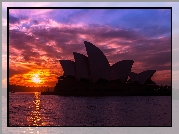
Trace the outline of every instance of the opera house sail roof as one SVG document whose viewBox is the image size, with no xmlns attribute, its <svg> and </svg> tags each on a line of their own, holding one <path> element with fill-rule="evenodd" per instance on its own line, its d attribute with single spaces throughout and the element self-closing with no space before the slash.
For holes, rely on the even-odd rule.
<svg viewBox="0 0 179 134">
<path fill-rule="evenodd" d="M 64 75 L 67 76 L 72 75 L 70 76 L 75 76 L 75 65 L 74 61 L 68 60 L 59 60 L 64 72 Z"/>
<path fill-rule="evenodd" d="M 78 81 L 82 78 L 85 78 L 89 80 L 93 83 L 97 82 L 100 79 L 104 79 L 110 81 L 115 80 L 119 80 L 123 83 L 126 83 L 129 75 L 131 83 L 132 82 L 136 82 L 137 81 L 141 84 L 143 84 L 152 77 L 156 70 L 150 70 L 144 71 L 138 74 L 130 71 L 134 62 L 133 60 L 125 60 L 119 61 L 114 64 L 111 67 L 106 57 L 100 49 L 91 43 L 86 41 L 84 41 L 88 57 L 82 54 L 75 52 L 73 52 L 75 62 L 70 60 L 59 60 L 62 66 L 64 73 L 65 76 L 72 75 L 70 76 L 75 76 Z"/>
<path fill-rule="evenodd" d="M 151 78 L 156 71 L 157 70 L 146 70 L 148 71 L 144 71 L 138 74 L 139 76 L 139 80 L 140 84 L 144 84 L 145 83 L 147 79 Z"/>
<path fill-rule="evenodd" d="M 129 75 L 131 82 L 134 82 L 139 81 L 139 77 L 137 73 L 132 72 L 131 71 Z"/>
<path fill-rule="evenodd" d="M 103 79 L 110 80 L 110 66 L 108 61 L 106 57 L 100 49 L 91 43 L 86 41 L 84 41 L 84 42 L 88 56 L 89 61 L 90 75 L 92 82 L 96 82 L 97 80 L 101 78 Z"/>
<path fill-rule="evenodd" d="M 119 79 L 122 81 L 120 82 L 126 82 L 130 72 L 131 72 L 131 69 L 134 62 L 133 60 L 123 60 L 121 61 L 120 61 L 112 65 L 111 68 L 110 80 L 114 80 Z"/>
<path fill-rule="evenodd" d="M 89 74 L 89 68 L 88 57 L 87 57 L 84 55 L 79 53 L 73 52 L 74 57 L 75 61 L 76 71 L 76 76 L 77 80 L 80 80 L 82 78 L 90 79 Z"/>
<path fill-rule="evenodd" d="M 151 78 L 156 71 L 157 70 L 148 70 L 144 71 L 138 74 L 133 72 L 132 71 L 129 75 L 131 82 L 136 82 L 137 81 L 141 83 L 139 84 L 143 84 L 150 78 Z"/>
</svg>

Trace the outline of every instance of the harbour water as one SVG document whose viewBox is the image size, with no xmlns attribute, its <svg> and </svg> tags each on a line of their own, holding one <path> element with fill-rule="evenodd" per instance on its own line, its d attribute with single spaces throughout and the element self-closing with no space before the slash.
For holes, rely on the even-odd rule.
<svg viewBox="0 0 179 134">
<path fill-rule="evenodd" d="M 171 96 L 121 96 L 87 97 L 76 97 L 72 96 L 70 97 L 50 95 L 42 95 L 37 92 L 18 92 L 14 93 L 9 93 L 9 126 L 171 126 Z"/>
</svg>

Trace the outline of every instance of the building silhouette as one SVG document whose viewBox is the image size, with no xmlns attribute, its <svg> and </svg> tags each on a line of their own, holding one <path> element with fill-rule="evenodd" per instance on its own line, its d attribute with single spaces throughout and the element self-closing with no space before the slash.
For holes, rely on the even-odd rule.
<svg viewBox="0 0 179 134">
<path fill-rule="evenodd" d="M 78 82 L 81 78 L 90 79 L 90 75 L 89 64 L 88 57 L 87 57 L 84 55 L 79 53 L 73 52 L 74 57 L 75 61 L 75 68 L 76 70 L 75 69 L 76 73 L 75 77 L 76 75 L 76 79 Z"/>
<path fill-rule="evenodd" d="M 111 66 L 110 65 L 106 57 L 102 51 L 97 47 L 91 43 L 86 41 L 84 41 L 88 57 L 82 54 L 75 52 L 73 52 L 75 62 L 70 60 L 59 60 L 64 72 L 63 76 L 58 77 L 58 82 L 55 87 L 55 92 L 58 94 L 109 94 L 107 93 L 112 94 L 120 92 L 124 90 L 127 91 L 131 91 L 130 88 L 134 91 L 143 90 L 141 89 L 145 87 L 140 85 L 145 85 L 150 83 L 152 85 L 157 85 L 151 79 L 151 78 L 156 71 L 157 70 L 147 70 L 142 72 L 138 74 L 130 71 L 134 62 L 133 60 L 125 60 L 119 61 Z M 141 86 L 133 86 L 137 84 Z M 130 79 L 127 78 L 130 77 Z"/>
<path fill-rule="evenodd" d="M 99 79 L 102 78 L 100 79 L 110 80 L 110 65 L 106 57 L 100 49 L 91 43 L 86 41 L 84 41 L 84 42 L 86 49 L 88 57 L 89 62 L 90 74 L 91 81 L 94 83 L 95 82 Z"/>
<path fill-rule="evenodd" d="M 111 68 L 110 77 L 111 75 L 110 80 L 113 80 L 120 79 L 121 82 L 126 82 L 128 78 L 129 74 L 131 71 L 132 66 L 134 62 L 133 60 L 124 60 L 120 61 L 112 65 Z"/>
<path fill-rule="evenodd" d="M 70 76 L 75 76 L 75 63 L 73 61 L 69 60 L 60 60 L 60 65 L 61 63 L 64 73 L 64 75 L 67 76 L 72 75 Z"/>
<path fill-rule="evenodd" d="M 147 80 L 151 80 L 151 78 L 156 71 L 157 70 L 146 70 L 148 71 L 144 71 L 138 74 L 133 72 L 132 71 L 129 75 L 131 79 L 132 82 L 138 81 L 141 83 L 139 84 L 144 84 Z"/>
</svg>

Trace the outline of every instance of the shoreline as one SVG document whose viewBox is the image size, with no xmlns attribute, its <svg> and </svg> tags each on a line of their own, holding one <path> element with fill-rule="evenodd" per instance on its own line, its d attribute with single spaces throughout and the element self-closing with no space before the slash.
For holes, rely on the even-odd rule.
<svg viewBox="0 0 179 134">
<path fill-rule="evenodd" d="M 41 95 L 51 95 L 66 96 L 83 96 L 81 97 L 86 96 L 172 96 L 172 93 L 170 92 L 149 92 L 133 93 L 64 93 L 48 92 L 41 92 Z"/>
</svg>

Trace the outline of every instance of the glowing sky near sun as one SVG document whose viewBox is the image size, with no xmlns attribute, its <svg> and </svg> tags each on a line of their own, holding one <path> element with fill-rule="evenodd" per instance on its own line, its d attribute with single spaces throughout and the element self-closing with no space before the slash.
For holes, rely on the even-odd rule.
<svg viewBox="0 0 179 134">
<path fill-rule="evenodd" d="M 83 41 L 84 40 L 89 41 L 98 47 L 103 51 L 111 65 L 116 62 L 122 60 L 134 60 L 132 71 L 138 73 L 142 71 L 153 69 L 157 71 L 152 78 L 157 84 L 170 85 L 171 81 L 171 11 L 168 9 L 121 9 L 116 10 L 112 9 L 105 10 L 99 9 L 47 9 L 10 9 L 9 20 L 9 40 L 10 82 L 12 84 L 27 85 L 25 86 L 36 85 L 36 83 L 32 81 L 34 75 L 38 75 L 39 80 L 38 84 L 43 85 L 54 86 L 57 81 L 57 77 L 63 74 L 63 70 L 58 60 L 63 59 L 69 59 L 73 60 L 73 52 L 78 52 L 87 55 Z"/>
</svg>

